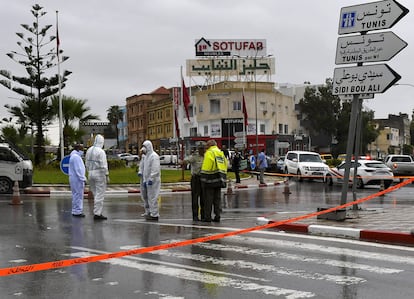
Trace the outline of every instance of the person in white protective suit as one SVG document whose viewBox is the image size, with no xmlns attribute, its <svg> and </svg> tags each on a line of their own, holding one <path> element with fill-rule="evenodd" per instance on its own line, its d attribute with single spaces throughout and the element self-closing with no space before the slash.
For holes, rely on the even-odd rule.
<svg viewBox="0 0 414 299">
<path fill-rule="evenodd" d="M 161 185 L 160 166 L 160 162 L 159 155 L 153 150 L 153 146 L 151 141 L 147 140 L 143 142 L 143 146 L 141 150 L 145 156 L 141 164 L 140 162 L 140 167 L 142 163 L 143 168 L 139 170 L 142 175 L 141 178 L 141 183 L 143 186 L 143 191 L 141 194 L 142 199 L 144 202 L 144 215 L 147 221 L 148 220 L 158 221 L 159 215 L 158 199 L 160 191 Z"/>
<path fill-rule="evenodd" d="M 69 179 L 72 196 L 72 216 L 77 217 L 85 217 L 83 210 L 83 205 L 84 191 L 86 180 L 85 171 L 85 167 L 84 163 L 82 159 L 83 151 L 83 146 L 79 144 L 75 144 L 73 151 L 70 153 L 69 166 Z"/>
<path fill-rule="evenodd" d="M 144 163 L 145 155 L 143 152 L 143 148 L 141 148 L 140 151 L 140 159 L 138 172 L 137 174 L 140 180 L 140 189 L 141 199 L 143 200 L 144 208 L 144 213 L 140 215 L 143 217 L 145 217 L 149 215 L 149 211 L 148 213 L 146 212 L 150 210 L 149 209 L 148 200 L 146 192 L 144 194 L 144 182 L 142 177 L 143 175 Z"/>
<path fill-rule="evenodd" d="M 94 198 L 94 220 L 105 220 L 108 218 L 102 215 L 104 197 L 107 185 L 109 182 L 109 174 L 107 160 L 105 151 L 103 149 L 104 141 L 104 137 L 98 133 L 95 138 L 94 144 L 87 150 L 85 160 L 86 170 L 87 168 L 90 188 Z"/>
</svg>

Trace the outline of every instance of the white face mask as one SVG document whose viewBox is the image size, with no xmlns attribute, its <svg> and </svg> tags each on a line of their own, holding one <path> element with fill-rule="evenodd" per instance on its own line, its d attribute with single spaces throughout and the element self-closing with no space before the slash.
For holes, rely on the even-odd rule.
<svg viewBox="0 0 414 299">
<path fill-rule="evenodd" d="M 83 156 L 84 155 L 84 151 L 82 150 L 77 151 L 79 152 L 80 156 Z"/>
</svg>

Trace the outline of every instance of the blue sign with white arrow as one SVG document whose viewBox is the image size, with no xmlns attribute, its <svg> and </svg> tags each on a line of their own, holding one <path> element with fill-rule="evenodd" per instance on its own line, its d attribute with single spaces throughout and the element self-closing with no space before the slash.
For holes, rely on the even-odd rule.
<svg viewBox="0 0 414 299">
<path fill-rule="evenodd" d="M 60 168 L 63 173 L 67 175 L 69 175 L 69 163 L 70 157 L 69 155 L 64 157 L 63 158 L 60 163 Z"/>
</svg>

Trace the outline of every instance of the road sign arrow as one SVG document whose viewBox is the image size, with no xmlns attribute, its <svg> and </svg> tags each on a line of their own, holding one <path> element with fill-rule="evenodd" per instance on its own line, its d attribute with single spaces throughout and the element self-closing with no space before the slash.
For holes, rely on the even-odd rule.
<svg viewBox="0 0 414 299">
<path fill-rule="evenodd" d="M 358 32 L 364 32 L 368 31 L 386 29 L 390 28 L 409 12 L 409 10 L 394 0 L 387 0 L 385 1 L 381 1 L 346 7 L 341 8 L 338 35 Z"/>
<path fill-rule="evenodd" d="M 359 94 L 382 93 L 384 92 L 402 77 L 386 64 L 373 64 L 375 65 L 370 65 L 351 67 L 335 68 L 334 72 L 333 87 L 333 95 L 348 94 Z"/>
<path fill-rule="evenodd" d="M 397 35 L 390 31 L 387 32 L 375 33 L 363 35 L 358 35 L 339 37 L 337 43 L 336 64 L 341 64 L 360 63 L 369 62 L 388 61 L 406 47 L 407 43 L 398 37 Z"/>
</svg>

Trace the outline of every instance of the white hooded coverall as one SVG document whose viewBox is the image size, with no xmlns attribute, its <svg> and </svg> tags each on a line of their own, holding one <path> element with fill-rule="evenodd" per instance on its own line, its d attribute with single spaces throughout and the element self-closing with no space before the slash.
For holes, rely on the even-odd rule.
<svg viewBox="0 0 414 299">
<path fill-rule="evenodd" d="M 84 188 L 86 180 L 85 171 L 85 166 L 83 161 L 81 157 L 82 153 L 81 151 L 73 150 L 70 155 L 69 164 L 69 178 L 70 186 L 72 194 L 72 214 L 78 215 L 83 213 L 83 208 Z"/>
<path fill-rule="evenodd" d="M 151 141 L 147 140 L 143 142 L 143 146 L 145 149 L 145 156 L 142 163 L 139 164 L 143 166 L 143 169 L 138 171 L 142 174 L 141 183 L 143 185 L 143 189 L 142 197 L 144 204 L 145 214 L 154 217 L 159 217 L 158 199 L 160 191 L 161 183 L 160 166 L 160 162 L 159 155 L 153 150 L 153 146 Z"/>
<path fill-rule="evenodd" d="M 93 146 L 88 149 L 86 153 L 85 162 L 86 168 L 88 172 L 88 177 L 90 186 L 90 190 L 93 194 L 94 198 L 94 215 L 102 215 L 104 196 L 106 190 L 107 184 L 107 177 L 109 174 L 107 160 L 105 151 L 103 149 L 104 141 L 104 137 L 98 133 L 95 138 Z"/>
</svg>

